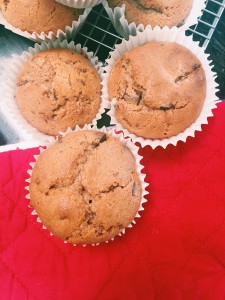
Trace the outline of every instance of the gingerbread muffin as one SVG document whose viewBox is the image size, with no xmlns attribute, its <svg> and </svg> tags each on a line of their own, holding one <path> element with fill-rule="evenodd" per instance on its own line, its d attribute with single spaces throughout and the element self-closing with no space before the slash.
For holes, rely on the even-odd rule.
<svg viewBox="0 0 225 300">
<path fill-rule="evenodd" d="M 183 46 L 176 43 L 152 41 L 142 46 L 137 47 L 127 52 L 117 60 L 109 76 L 108 84 L 109 96 L 110 100 L 116 98 L 115 116 L 122 126 L 131 132 L 141 137 L 153 139 L 170 137 L 182 132 L 192 124 L 198 117 L 202 109 L 206 93 L 206 77 L 200 61 L 192 52 Z"/>
<path fill-rule="evenodd" d="M 67 127 L 75 128 L 76 124 L 82 126 L 91 122 L 95 117 L 100 107 L 101 97 L 101 90 L 100 77 L 90 61 L 83 56 L 69 49 L 51 49 L 38 53 L 25 63 L 17 78 L 16 93 L 16 100 L 19 108 L 22 114 L 31 125 L 43 133 L 50 135 L 57 135 L 59 131 L 66 131 Z"/>
<path fill-rule="evenodd" d="M 142 195 L 142 188 L 140 180 L 136 171 L 136 166 L 135 159 L 132 153 L 120 140 L 102 132 L 85 130 L 68 134 L 42 153 L 35 164 L 31 178 L 30 189 L 30 205 L 34 208 L 43 224 L 55 235 L 61 239 L 74 244 L 89 244 L 98 243 L 109 240 L 118 234 L 131 223 L 140 207 Z"/>
<path fill-rule="evenodd" d="M 34 0 L 30 1 L 24 0 L 1 0 L 0 5 L 4 18 L 13 26 L 23 31 L 26 31 L 30 33 L 35 32 L 39 34 L 42 32 L 46 33 L 51 31 L 56 34 L 58 29 L 65 30 L 66 26 L 71 26 L 73 21 L 74 20 L 78 20 L 79 16 L 84 11 L 71 8 L 58 3 L 54 0 Z"/>
<path fill-rule="evenodd" d="M 173 0 L 169 1 L 163 0 L 137 0 L 139 1 L 132 0 L 128 0 L 124 1 L 120 0 L 109 0 L 108 5 L 114 8 L 117 6 L 122 6 L 123 3 L 126 7 L 125 12 L 125 16 L 129 24 L 135 21 L 136 25 L 141 24 L 145 26 L 150 25 L 154 28 L 157 24 L 161 27 L 166 26 L 170 27 L 182 25 L 184 21 L 188 16 L 191 10 L 192 6 L 193 0 Z"/>
</svg>

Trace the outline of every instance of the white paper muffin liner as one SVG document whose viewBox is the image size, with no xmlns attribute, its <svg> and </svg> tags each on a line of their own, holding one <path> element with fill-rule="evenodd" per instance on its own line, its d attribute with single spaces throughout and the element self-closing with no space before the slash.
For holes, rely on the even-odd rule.
<svg viewBox="0 0 225 300">
<path fill-rule="evenodd" d="M 143 167 L 140 162 L 144 158 L 137 153 L 139 149 L 136 145 L 132 143 L 130 139 L 124 137 L 122 132 L 116 133 L 115 127 L 108 130 L 104 127 L 99 130 L 96 126 L 86 125 L 82 129 L 77 125 L 74 131 L 69 127 L 65 133 L 61 132 L 61 136 L 65 137 L 68 133 L 82 131 L 86 130 L 102 132 L 117 138 L 129 148 L 133 155 L 135 159 L 136 163 L 136 167 L 137 173 L 140 179 L 142 187 L 142 194 L 139 208 L 134 218 L 130 224 L 126 228 L 122 229 L 118 236 L 125 234 L 126 229 L 132 227 L 136 223 L 135 219 L 141 217 L 140 212 L 144 210 L 143 204 L 148 200 L 144 197 L 150 193 L 146 189 L 150 183 L 146 183 L 145 180 L 146 174 L 142 173 Z M 38 155 L 34 155 L 35 162 L 30 163 L 31 168 L 26 172 L 29 174 L 29 178 L 25 180 L 26 184 L 25 188 L 28 192 L 26 199 L 30 200 L 30 187 L 29 189 L 31 177 L 35 163 L 40 155 L 45 151 L 46 150 L 40 147 L 40 154 Z M 34 208 L 31 215 L 38 215 Z M 39 217 L 37 217 L 37 222 L 42 223 Z M 43 223 L 42 225 L 42 229 L 47 229 Z M 47 149 L 48 148 L 55 143 L 51 143 L 51 145 L 47 145 Z M 101 243 L 96 243 L 91 246 L 96 246 Z M 115 236 L 109 240 L 113 240 L 114 240 Z M 50 235 L 54 235 L 49 231 Z M 109 243 L 108 239 L 105 243 Z M 86 246 L 86 243 L 81 245 Z M 64 243 L 68 243 L 66 240 Z M 77 244 L 72 244 L 75 246 Z"/>
<path fill-rule="evenodd" d="M 84 8 L 91 7 L 95 6 L 101 3 L 104 0 L 55 0 L 58 2 L 64 5 L 71 7 L 80 9 Z"/>
<path fill-rule="evenodd" d="M 215 81 L 216 73 L 212 71 L 213 66 L 211 61 L 209 59 L 209 55 L 204 53 L 205 49 L 198 46 L 198 42 L 194 42 L 190 36 L 189 37 L 185 36 L 184 32 L 180 32 L 175 26 L 171 30 L 167 27 L 161 28 L 157 26 L 153 30 L 147 29 L 143 32 L 138 32 L 136 37 L 132 36 L 131 35 L 129 41 L 123 40 L 122 43 L 116 46 L 114 51 L 110 53 L 111 57 L 106 61 L 108 65 L 104 68 L 105 72 L 103 75 L 103 98 L 105 103 L 104 106 L 112 109 L 107 113 L 111 118 L 111 125 L 116 124 L 118 129 L 123 131 L 125 135 L 130 137 L 134 143 L 139 142 L 143 147 L 149 145 L 154 149 L 158 146 L 165 148 L 170 144 L 177 145 L 178 141 L 186 142 L 186 141 L 189 136 L 194 137 L 196 131 L 202 131 L 201 125 L 208 124 L 208 117 L 214 116 L 212 110 L 217 107 L 215 101 L 218 100 L 216 94 L 218 85 Z M 146 139 L 130 132 L 121 125 L 117 120 L 115 116 L 115 109 L 116 99 L 112 99 L 112 102 L 109 101 L 108 88 L 107 83 L 112 69 L 116 61 L 126 52 L 136 47 L 137 47 L 145 44 L 153 40 L 167 42 L 175 42 L 184 46 L 197 56 L 203 66 L 206 76 L 206 96 L 202 110 L 198 118 L 189 128 L 175 136 L 169 138 L 159 139 Z"/>
<path fill-rule="evenodd" d="M 15 27 L 8 22 L 4 17 L 1 10 L 0 11 L 0 24 L 4 25 L 5 28 L 17 34 L 34 41 L 36 42 L 40 42 L 44 41 L 48 42 L 49 41 L 53 41 L 57 39 L 64 40 L 62 39 L 72 40 L 74 39 L 76 34 L 82 26 L 91 10 L 92 9 L 88 8 L 79 16 L 78 20 L 74 20 L 71 25 L 66 26 L 65 30 L 59 29 L 58 28 L 57 33 L 51 32 L 53 31 L 47 32 L 35 33 L 37 32 L 30 33 L 26 31 L 22 31 L 21 29 Z"/>
<path fill-rule="evenodd" d="M 54 137 L 44 134 L 31 125 L 23 116 L 20 111 L 17 105 L 15 96 L 16 90 L 16 79 L 18 74 L 22 68 L 25 62 L 27 62 L 32 57 L 39 52 L 49 49 L 56 48 L 66 48 L 74 51 L 88 58 L 91 63 L 94 66 L 101 79 L 102 75 L 102 63 L 99 62 L 97 57 L 93 57 L 93 52 L 88 52 L 87 48 L 81 48 L 80 44 L 75 45 L 73 41 L 69 43 L 65 40 L 61 42 L 59 40 L 55 40 L 57 41 L 43 42 L 40 44 L 35 44 L 34 48 L 29 48 L 27 52 L 25 52 L 21 55 L 13 55 L 12 58 L 7 60 L 5 64 L 2 63 L 4 78 L 2 75 L 2 79 L 0 87 L 0 93 L 2 96 L 3 101 L 1 101 L 0 106 L 0 110 L 9 122 L 15 129 L 21 138 L 21 139 L 26 141 L 31 140 L 40 142 L 40 145 L 46 141 L 50 142 L 56 139 Z M 98 113 L 97 111 L 96 117 L 92 120 L 91 124 L 96 124 L 98 119 L 101 119 L 101 116 L 105 111 L 102 100 L 100 106 Z"/>
<path fill-rule="evenodd" d="M 109 17 L 115 28 L 120 35 L 126 39 L 128 39 L 129 35 L 136 36 L 138 31 L 144 31 L 145 27 L 143 24 L 137 24 L 133 22 L 129 24 L 125 16 L 125 14 L 126 8 L 124 3 L 121 7 L 116 7 L 113 9 L 109 7 L 108 2 L 105 1 L 102 3 Z M 187 18 L 184 20 L 183 25 L 179 26 L 179 30 L 183 31 L 187 30 L 190 26 L 197 24 L 198 20 L 198 19 L 202 14 L 202 12 L 206 5 L 206 0 L 193 0 L 193 3 L 192 8 Z M 150 24 L 145 28 L 151 28 Z"/>
</svg>

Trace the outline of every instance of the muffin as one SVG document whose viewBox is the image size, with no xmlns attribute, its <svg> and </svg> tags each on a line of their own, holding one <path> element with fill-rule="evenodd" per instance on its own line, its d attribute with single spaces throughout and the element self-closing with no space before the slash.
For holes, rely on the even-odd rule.
<svg viewBox="0 0 225 300">
<path fill-rule="evenodd" d="M 24 0 L 13 0 L 3 1 L 0 2 L 0 7 L 2 11 L 4 18 L 13 26 L 23 31 L 26 31 L 30 33 L 35 32 L 39 34 L 42 32 L 46 33 L 51 31 L 56 34 L 58 29 L 60 29 L 64 31 L 67 25 L 71 26 L 74 20 L 78 20 L 79 16 L 83 11 L 67 7 L 63 5 L 58 3 L 54 0 L 34 0 L 30 1 Z"/>
<path fill-rule="evenodd" d="M 16 88 L 16 99 L 19 109 L 26 120 L 34 127 L 43 133 L 50 135 L 57 135 L 59 131 L 65 131 L 69 127 L 73 128 L 77 125 L 83 126 L 83 125 L 91 122 L 95 117 L 100 107 L 101 97 L 101 90 L 100 77 L 90 61 L 83 56 L 71 50 L 58 48 L 39 52 L 26 62 L 17 77 Z"/>
<path fill-rule="evenodd" d="M 34 208 L 43 224 L 56 236 L 70 243 L 77 244 L 91 244 L 98 243 L 109 240 L 118 234 L 131 223 L 140 207 L 142 194 L 142 186 L 136 170 L 135 158 L 129 149 L 118 139 L 102 132 L 96 131 L 83 130 L 83 131 L 69 133 L 41 154 L 34 167 L 31 178 L 30 187 L 30 205 Z"/>
<path fill-rule="evenodd" d="M 117 120 L 125 128 L 138 136 L 148 139 L 161 139 L 177 135 L 194 123 L 202 109 L 206 95 L 206 79 L 204 70 L 199 59 L 189 50 L 183 46 L 172 42 L 167 42 L 151 41 L 144 45 L 134 48 L 126 53 L 118 59 L 113 67 L 108 80 L 108 90 L 110 100 L 116 99 L 115 115 Z"/>
<path fill-rule="evenodd" d="M 173 0 L 169 1 L 163 0 L 138 0 L 140 1 L 128 0 L 124 1 L 118 0 L 108 0 L 108 5 L 114 8 L 123 4 L 126 6 L 125 12 L 125 16 L 129 24 L 130 23 L 135 22 L 137 25 L 142 24 L 145 26 L 150 25 L 154 28 L 157 24 L 161 27 L 166 26 L 170 27 L 182 25 L 184 21 L 188 16 L 191 10 L 192 6 L 193 0 Z"/>
</svg>

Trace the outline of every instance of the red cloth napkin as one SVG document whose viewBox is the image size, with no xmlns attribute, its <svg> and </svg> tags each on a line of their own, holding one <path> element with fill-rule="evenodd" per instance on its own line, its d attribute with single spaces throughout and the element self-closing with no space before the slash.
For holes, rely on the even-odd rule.
<svg viewBox="0 0 225 300">
<path fill-rule="evenodd" d="M 0 154 L 0 295 L 0 300 L 17 299 L 39 299 L 43 300 L 74 299 L 90 300 L 95 299 L 130 299 L 171 299 L 175 300 L 184 299 L 225 299 L 225 132 L 225 103 L 220 103 L 214 117 L 209 119 L 209 125 L 203 126 L 203 131 L 196 134 L 196 138 L 188 138 L 186 143 L 179 142 L 177 147 L 170 146 L 165 150 L 159 148 L 152 150 L 148 147 L 139 151 L 144 157 L 143 161 L 147 175 L 146 181 L 150 182 L 148 201 L 144 206 L 145 208 L 133 229 L 128 229 L 125 236 L 115 238 L 116 241 L 94 247 L 88 245 L 85 249 L 81 246 L 75 247 L 64 243 L 41 228 L 41 224 L 36 222 L 36 217 L 31 215 L 31 211 L 25 198 L 24 181 L 27 176 L 26 170 L 38 149 L 20 150 Z"/>
</svg>

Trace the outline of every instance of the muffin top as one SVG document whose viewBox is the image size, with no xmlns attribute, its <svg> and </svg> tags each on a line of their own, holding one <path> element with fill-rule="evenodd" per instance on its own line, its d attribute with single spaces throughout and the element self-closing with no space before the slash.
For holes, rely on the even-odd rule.
<svg viewBox="0 0 225 300">
<path fill-rule="evenodd" d="M 71 50 L 65 49 L 51 49 L 38 53 L 25 63 L 17 78 L 16 95 L 16 101 L 21 112 L 27 121 L 33 126 L 43 133 L 51 135 L 57 135 L 59 131 L 65 131 L 69 127 L 73 128 L 77 125 L 83 126 L 83 125 L 91 122 L 95 117 L 100 107 L 100 101 L 101 89 L 100 78 L 97 72 L 88 59 L 77 53 Z"/>
<path fill-rule="evenodd" d="M 145 138 L 161 138 L 170 137 L 182 132 L 194 122 L 200 114 L 206 95 L 206 81 L 205 74 L 200 61 L 190 50 L 176 43 L 152 41 L 142 46 L 137 47 L 127 52 L 116 61 L 109 76 L 108 86 L 110 101 L 114 98 L 117 100 L 115 110 L 117 120 L 127 129 L 132 133 Z"/>
<path fill-rule="evenodd" d="M 132 0 L 128 0 L 124 1 L 120 0 L 108 0 L 109 6 L 113 7 L 120 6 L 125 3 L 126 7 L 125 14 L 128 23 L 136 22 L 136 25 L 141 24 L 145 26 L 150 25 L 153 27 L 157 25 L 161 27 L 166 26 L 170 27 L 183 25 L 182 24 L 189 14 L 192 7 L 193 0 L 140 0 L 136 1 Z"/>
<path fill-rule="evenodd" d="M 0 5 L 3 15 L 8 22 L 15 27 L 23 31 L 27 31 L 30 33 L 35 32 L 39 34 L 42 32 L 48 33 L 48 32 L 52 31 L 56 33 L 58 29 L 65 31 L 65 27 L 72 25 L 73 20 L 78 20 L 79 16 L 82 12 L 82 10 L 78 10 L 71 8 L 58 3 L 54 0 L 6 0 L 8 1 L 1 0 Z"/>
<path fill-rule="evenodd" d="M 53 145 L 40 155 L 34 167 L 31 179 L 30 188 L 30 204 L 36 211 L 43 224 L 55 235 L 59 238 L 74 244 L 88 244 L 97 243 L 109 240 L 119 233 L 132 222 L 140 206 L 142 191 L 141 183 L 136 171 L 136 165 L 134 156 L 128 148 L 118 139 L 98 131 L 90 131 L 86 130 L 68 134 Z"/>
</svg>

